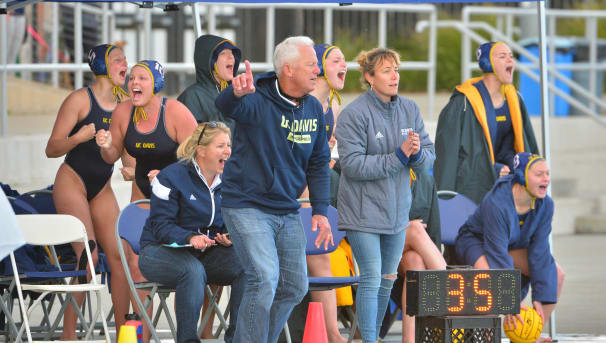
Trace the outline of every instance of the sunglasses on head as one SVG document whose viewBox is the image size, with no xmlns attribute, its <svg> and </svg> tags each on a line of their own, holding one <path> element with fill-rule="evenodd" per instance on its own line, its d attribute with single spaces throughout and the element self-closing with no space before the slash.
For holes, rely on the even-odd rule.
<svg viewBox="0 0 606 343">
<path fill-rule="evenodd" d="M 205 129 L 208 127 L 215 128 L 219 127 L 218 126 L 217 122 L 213 121 L 209 122 L 202 123 L 204 126 L 198 139 L 197 144 L 198 145 L 200 145 L 201 140 L 204 135 Z"/>
</svg>

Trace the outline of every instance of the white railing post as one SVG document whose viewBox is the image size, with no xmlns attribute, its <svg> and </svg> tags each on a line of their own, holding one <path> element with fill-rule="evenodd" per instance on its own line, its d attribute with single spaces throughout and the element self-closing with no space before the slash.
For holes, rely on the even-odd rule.
<svg viewBox="0 0 606 343">
<path fill-rule="evenodd" d="M 83 51 L 82 32 L 82 3 L 78 2 L 74 4 L 74 64 L 81 64 L 82 62 Z M 74 84 L 75 89 L 80 89 L 83 85 L 83 72 L 80 67 L 75 73 L 75 77 Z"/>
<path fill-rule="evenodd" d="M 324 43 L 330 44 L 334 44 L 333 39 L 333 12 L 332 8 L 326 8 L 324 11 Z"/>
<path fill-rule="evenodd" d="M 273 59 L 273 53 L 275 42 L 275 6 L 268 6 L 266 12 L 266 62 L 271 64 Z"/>
<path fill-rule="evenodd" d="M 379 47 L 387 47 L 387 11 L 384 9 L 380 9 L 378 15 L 378 42 Z"/>
<path fill-rule="evenodd" d="M 428 58 L 430 66 L 428 70 L 427 82 L 428 92 L 428 104 L 429 118 L 433 120 L 437 117 L 435 111 L 435 100 L 436 84 L 437 54 L 437 14 L 435 9 L 429 14 L 430 18 L 430 26 L 429 41 Z"/>
<path fill-rule="evenodd" d="M 598 51 L 597 46 L 597 17 L 591 17 L 587 19 L 586 31 L 586 35 L 589 39 L 589 61 L 590 66 L 589 79 L 589 92 L 594 95 L 596 94 L 596 75 L 595 68 L 597 60 L 597 55 Z M 595 103 L 591 102 L 590 105 L 591 110 L 595 112 L 596 108 Z"/>
<path fill-rule="evenodd" d="M 461 57 L 462 61 L 461 78 L 461 83 L 462 83 L 471 78 L 471 70 L 470 66 L 471 52 L 471 40 L 466 32 L 462 32 L 462 38 Z M 470 18 L 470 14 L 468 10 L 467 11 L 468 7 L 464 7 L 462 11 L 462 19 L 464 27 L 468 27 Z"/>
<path fill-rule="evenodd" d="M 215 10 L 215 6 L 211 4 L 207 5 L 207 15 L 206 13 L 207 21 L 207 32 L 210 34 L 216 34 L 216 23 Z"/>
<path fill-rule="evenodd" d="M 193 23 L 193 28 L 195 35 L 195 39 L 196 39 L 202 35 L 202 26 L 200 18 L 199 3 L 195 2 L 191 4 L 192 9 Z"/>
<path fill-rule="evenodd" d="M 52 3 L 52 20 L 51 43 L 51 60 L 53 64 L 59 63 L 59 57 L 58 59 L 59 51 L 59 3 Z M 59 87 L 59 75 L 58 71 L 53 71 L 51 74 L 51 82 L 54 87 Z"/>
<path fill-rule="evenodd" d="M 7 136 L 7 131 L 8 119 L 7 115 L 8 110 L 7 103 L 7 76 L 8 78 L 7 67 L 8 60 L 7 51 L 8 47 L 7 36 L 7 22 L 6 15 L 0 15 L 0 63 L 2 64 L 1 81 L 1 97 L 0 95 L 1 101 L 0 105 L 1 117 L 1 127 L 0 136 Z M 7 3 L 1 3 L 0 8 L 7 8 Z"/>
</svg>

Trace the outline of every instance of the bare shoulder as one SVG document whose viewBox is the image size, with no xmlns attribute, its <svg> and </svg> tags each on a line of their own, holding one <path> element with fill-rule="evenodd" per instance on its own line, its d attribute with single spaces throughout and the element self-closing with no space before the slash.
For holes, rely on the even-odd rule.
<svg viewBox="0 0 606 343">
<path fill-rule="evenodd" d="M 130 115 L 132 111 L 133 106 L 132 101 L 129 99 L 118 104 L 112 113 L 112 123 L 114 123 L 122 129 L 128 121 L 130 119 Z"/>
<path fill-rule="evenodd" d="M 189 125 L 197 126 L 197 123 L 193 115 L 189 109 L 182 103 L 177 100 L 168 99 L 166 103 L 166 111 L 169 115 L 167 117 L 169 121 L 175 121 L 173 122 L 176 126 L 179 123 L 186 123 Z"/>
</svg>

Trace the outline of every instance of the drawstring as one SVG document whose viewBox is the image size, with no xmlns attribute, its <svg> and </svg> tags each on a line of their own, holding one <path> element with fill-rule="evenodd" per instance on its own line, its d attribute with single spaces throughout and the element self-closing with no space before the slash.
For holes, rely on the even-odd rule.
<svg viewBox="0 0 606 343">
<path fill-rule="evenodd" d="M 341 105 L 342 103 L 342 99 L 339 93 L 333 88 L 328 79 L 326 76 L 322 76 L 326 81 L 328 85 L 330 90 L 329 97 L 329 108 L 330 106 L 331 108 L 333 99 L 336 97 L 338 104 Z"/>
</svg>

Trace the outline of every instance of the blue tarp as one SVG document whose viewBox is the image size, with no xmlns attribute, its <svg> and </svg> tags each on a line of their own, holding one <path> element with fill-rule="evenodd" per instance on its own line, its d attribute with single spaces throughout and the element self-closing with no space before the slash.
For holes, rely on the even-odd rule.
<svg viewBox="0 0 606 343">
<path fill-rule="evenodd" d="M 290 0 L 286 1 L 272 0 L 206 0 L 199 1 L 197 0 L 151 1 L 139 0 L 141 1 L 109 0 L 102 1 L 96 0 L 43 0 L 43 2 L 92 2 L 96 3 L 103 2 L 148 2 L 157 4 L 164 3 L 190 3 L 194 2 L 217 3 L 285 3 L 340 3 L 344 4 L 357 3 L 374 3 L 378 4 L 393 3 L 489 3 L 512 2 L 530 2 L 545 1 L 543 0 L 459 0 Z M 8 7 L 10 8 L 17 4 L 21 4 L 26 2 L 31 3 L 31 1 L 21 0 L 14 1 L 0 0 L 0 3 L 8 3 Z"/>
</svg>

